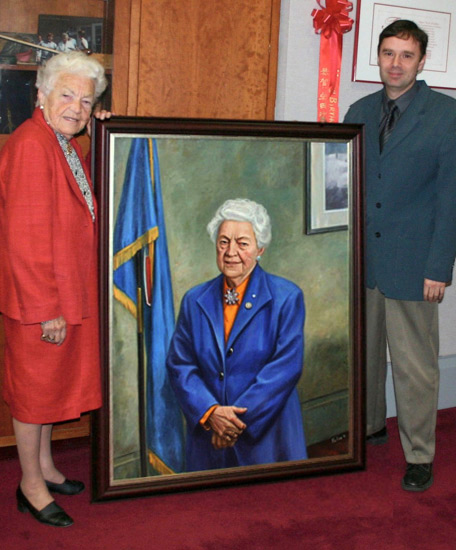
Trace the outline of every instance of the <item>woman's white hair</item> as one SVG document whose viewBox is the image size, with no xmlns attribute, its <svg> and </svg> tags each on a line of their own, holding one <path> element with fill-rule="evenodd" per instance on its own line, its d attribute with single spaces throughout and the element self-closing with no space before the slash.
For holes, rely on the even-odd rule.
<svg viewBox="0 0 456 550">
<path fill-rule="evenodd" d="M 243 221 L 251 223 L 257 242 L 259 248 L 267 247 L 270 243 L 272 238 L 271 223 L 267 210 L 261 205 L 248 199 L 238 199 L 226 200 L 217 210 L 214 216 L 207 226 L 207 230 L 212 241 L 216 242 L 220 225 L 225 221 Z"/>
<path fill-rule="evenodd" d="M 68 74 L 77 75 L 92 79 L 95 85 L 95 100 L 105 91 L 107 84 L 104 68 L 98 61 L 82 52 L 72 51 L 74 52 L 56 54 L 52 57 L 42 66 L 38 70 L 37 74 L 36 87 L 46 96 L 51 92 L 60 74 Z M 39 105 L 38 99 L 36 104 Z"/>
</svg>

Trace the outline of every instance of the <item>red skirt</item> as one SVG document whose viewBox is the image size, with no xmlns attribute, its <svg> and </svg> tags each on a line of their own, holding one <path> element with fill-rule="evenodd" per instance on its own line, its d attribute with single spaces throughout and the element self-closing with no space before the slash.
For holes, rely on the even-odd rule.
<svg viewBox="0 0 456 550">
<path fill-rule="evenodd" d="M 3 387 L 3 397 L 9 406 L 12 417 L 24 423 L 47 424 L 79 418 L 81 413 L 101 407 L 101 395 L 98 324 L 96 317 L 84 319 L 82 325 L 67 325 L 67 334 L 64 343 L 60 346 L 43 342 L 41 338 L 42 331 L 40 324 L 24 325 L 16 320 L 3 316 L 5 332 L 5 373 Z"/>
</svg>

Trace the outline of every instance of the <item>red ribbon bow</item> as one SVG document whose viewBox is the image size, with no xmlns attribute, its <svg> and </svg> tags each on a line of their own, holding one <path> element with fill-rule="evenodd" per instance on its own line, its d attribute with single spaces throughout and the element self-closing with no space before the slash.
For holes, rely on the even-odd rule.
<svg viewBox="0 0 456 550">
<path fill-rule="evenodd" d="M 348 16 L 348 12 L 352 11 L 353 5 L 350 1 L 344 0 L 326 0 L 326 7 L 322 7 L 321 0 L 316 0 L 321 9 L 314 9 L 311 14 L 314 19 L 313 24 L 316 33 L 323 34 L 327 39 L 334 32 L 340 35 L 351 30 L 354 21 Z"/>
<path fill-rule="evenodd" d="M 316 33 L 321 35 L 320 41 L 319 95 L 318 99 L 319 105 L 318 120 L 323 121 L 338 122 L 338 96 L 341 60 L 342 56 L 342 35 L 352 30 L 353 20 L 347 15 L 353 8 L 352 2 L 345 0 L 326 0 L 326 6 L 322 7 L 322 0 L 316 0 L 321 9 L 314 9 L 311 14 L 313 18 L 313 25 Z"/>
</svg>

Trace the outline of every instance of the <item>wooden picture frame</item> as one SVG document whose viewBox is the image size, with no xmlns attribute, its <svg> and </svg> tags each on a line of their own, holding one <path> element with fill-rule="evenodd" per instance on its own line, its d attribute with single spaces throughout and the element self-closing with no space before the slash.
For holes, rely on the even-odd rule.
<svg viewBox="0 0 456 550">
<path fill-rule="evenodd" d="M 362 188 L 363 174 L 362 125 L 216 120 L 113 117 L 108 120 L 95 122 L 93 129 L 93 173 L 99 205 L 100 237 L 100 308 L 103 408 L 93 414 L 92 496 L 95 501 L 176 491 L 356 470 L 365 467 L 364 388 L 363 210 Z M 163 416 L 169 438 L 180 430 L 170 428 L 172 417 L 161 409 L 174 404 L 174 394 L 170 394 L 161 404 L 151 403 L 150 372 L 135 358 L 140 340 L 149 329 L 140 328 L 141 308 L 147 301 L 140 295 L 128 312 L 114 274 L 123 260 L 118 261 L 117 243 L 119 219 L 145 202 L 143 191 L 130 191 L 128 185 L 138 183 L 140 164 L 140 158 L 147 157 L 154 167 L 145 168 L 146 178 L 152 178 L 154 194 L 161 187 L 161 217 L 166 227 L 167 247 L 175 313 L 188 288 L 218 275 L 213 245 L 206 232 L 206 226 L 217 208 L 224 200 L 242 196 L 263 204 L 271 216 L 273 238 L 261 261 L 263 270 L 291 280 L 303 289 L 306 309 L 304 370 L 297 387 L 308 446 L 308 459 L 204 470 L 171 472 L 150 446 L 150 421 L 157 432 L 158 417 Z M 351 169 L 347 230 L 313 235 L 305 235 L 306 169 L 308 144 L 344 141 L 349 152 Z M 128 194 L 133 201 L 131 210 L 123 201 Z M 136 146 L 145 154 L 131 159 Z M 166 233 L 157 221 L 160 235 Z"/>
</svg>

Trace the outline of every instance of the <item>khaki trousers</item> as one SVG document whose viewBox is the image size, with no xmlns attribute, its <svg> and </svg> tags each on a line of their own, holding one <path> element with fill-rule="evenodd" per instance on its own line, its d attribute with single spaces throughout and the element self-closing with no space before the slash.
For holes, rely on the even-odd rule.
<svg viewBox="0 0 456 550">
<path fill-rule="evenodd" d="M 376 288 L 366 290 L 367 358 L 367 434 L 369 435 L 384 428 L 386 420 L 386 399 L 385 388 L 387 368 L 386 344 L 388 343 L 391 359 L 400 438 L 406 461 L 410 463 L 428 463 L 433 461 L 435 452 L 435 432 L 439 385 L 438 351 L 439 345 L 438 318 L 438 307 L 437 303 L 388 299 Z"/>
</svg>

